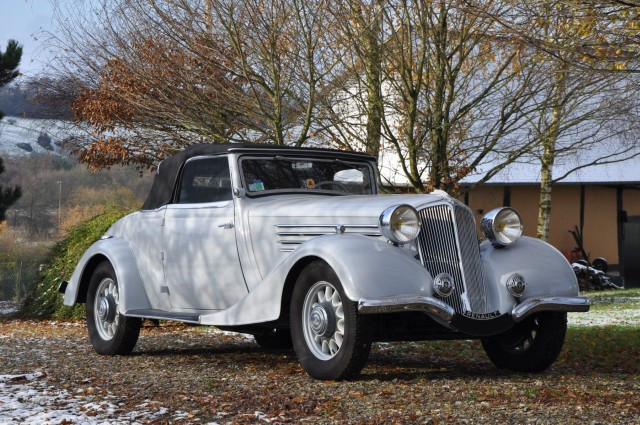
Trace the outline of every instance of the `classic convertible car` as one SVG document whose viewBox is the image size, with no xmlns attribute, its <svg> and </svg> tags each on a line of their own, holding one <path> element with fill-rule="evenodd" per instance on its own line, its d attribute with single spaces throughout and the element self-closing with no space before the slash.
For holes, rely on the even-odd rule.
<svg viewBox="0 0 640 425">
<path fill-rule="evenodd" d="M 382 195 L 378 193 L 375 158 L 362 154 L 310 148 L 289 148 L 248 144 L 195 145 L 160 163 L 150 193 L 141 210 L 119 220 L 84 254 L 69 281 L 60 286 L 66 306 L 85 302 L 89 337 L 98 354 L 129 354 L 136 345 L 142 318 L 179 321 L 252 334 L 261 348 L 294 348 L 302 367 L 316 379 L 344 379 L 358 374 L 365 363 L 373 341 L 479 338 L 490 360 L 499 368 L 533 372 L 545 370 L 560 353 L 566 333 L 566 312 L 588 311 L 590 301 L 579 296 L 575 273 L 560 252 L 542 241 L 522 236 L 521 216 L 508 206 L 490 211 L 479 223 L 486 240 L 479 240 L 473 213 L 467 206 L 441 191 L 419 195 Z"/>
</svg>

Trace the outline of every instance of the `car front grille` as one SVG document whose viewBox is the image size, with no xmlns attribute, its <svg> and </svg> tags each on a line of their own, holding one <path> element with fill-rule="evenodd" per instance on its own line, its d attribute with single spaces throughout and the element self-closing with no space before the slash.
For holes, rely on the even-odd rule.
<svg viewBox="0 0 640 425">
<path fill-rule="evenodd" d="M 487 297 L 474 219 L 472 212 L 464 206 L 456 203 L 452 205 L 442 204 L 425 208 L 419 211 L 422 228 L 418 238 L 421 260 L 424 266 L 434 278 L 441 273 L 448 273 L 454 279 L 454 290 L 452 294 L 446 297 L 435 296 L 454 308 L 456 312 L 462 314 L 466 311 L 478 313 L 487 313 Z"/>
</svg>

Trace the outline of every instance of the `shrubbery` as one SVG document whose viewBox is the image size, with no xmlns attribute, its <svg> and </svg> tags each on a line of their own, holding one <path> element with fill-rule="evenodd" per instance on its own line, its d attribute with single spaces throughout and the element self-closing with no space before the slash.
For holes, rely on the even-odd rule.
<svg viewBox="0 0 640 425">
<path fill-rule="evenodd" d="M 32 293 L 25 300 L 21 313 L 24 317 L 39 318 L 84 318 L 84 306 L 67 307 L 62 304 L 63 296 L 56 290 L 63 280 L 69 279 L 81 257 L 91 244 L 100 238 L 113 223 L 126 214 L 120 211 L 108 211 L 100 214 L 86 221 L 71 229 L 65 239 L 57 243 L 51 250 L 46 260 L 44 269 Z"/>
</svg>

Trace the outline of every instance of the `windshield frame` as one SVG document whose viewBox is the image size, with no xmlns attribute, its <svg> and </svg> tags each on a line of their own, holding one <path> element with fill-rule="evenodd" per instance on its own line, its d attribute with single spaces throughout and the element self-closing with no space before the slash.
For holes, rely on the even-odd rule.
<svg viewBox="0 0 640 425">
<path fill-rule="evenodd" d="M 325 155 L 311 155 L 307 154 L 303 156 L 298 153 L 284 153 L 255 154 L 257 153 L 246 154 L 238 156 L 238 172 L 241 184 L 246 196 L 250 198 L 273 195 L 290 194 L 304 194 L 317 195 L 340 196 L 366 196 L 375 195 L 379 193 L 376 170 L 372 161 L 360 160 L 349 158 L 344 159 L 333 156 L 329 157 Z M 249 191 L 247 181 L 246 183 L 243 167 L 244 160 L 262 159 L 270 159 L 275 161 L 279 157 L 285 158 L 292 161 L 312 161 L 335 162 L 359 166 L 365 166 L 369 173 L 371 189 L 371 193 L 363 194 L 346 193 L 333 190 L 319 189 L 285 188 L 287 189 L 272 189 L 256 192 Z"/>
</svg>

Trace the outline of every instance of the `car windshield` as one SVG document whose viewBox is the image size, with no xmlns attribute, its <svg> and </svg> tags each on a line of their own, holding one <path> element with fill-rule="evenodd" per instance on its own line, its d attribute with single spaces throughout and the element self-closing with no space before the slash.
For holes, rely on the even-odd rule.
<svg viewBox="0 0 640 425">
<path fill-rule="evenodd" d="M 373 175 L 371 167 L 366 162 L 355 162 L 332 159 L 315 159 L 278 156 L 274 157 L 243 158 L 240 164 L 245 187 L 249 194 L 272 191 L 297 191 L 332 192 L 338 194 L 373 194 Z"/>
</svg>

